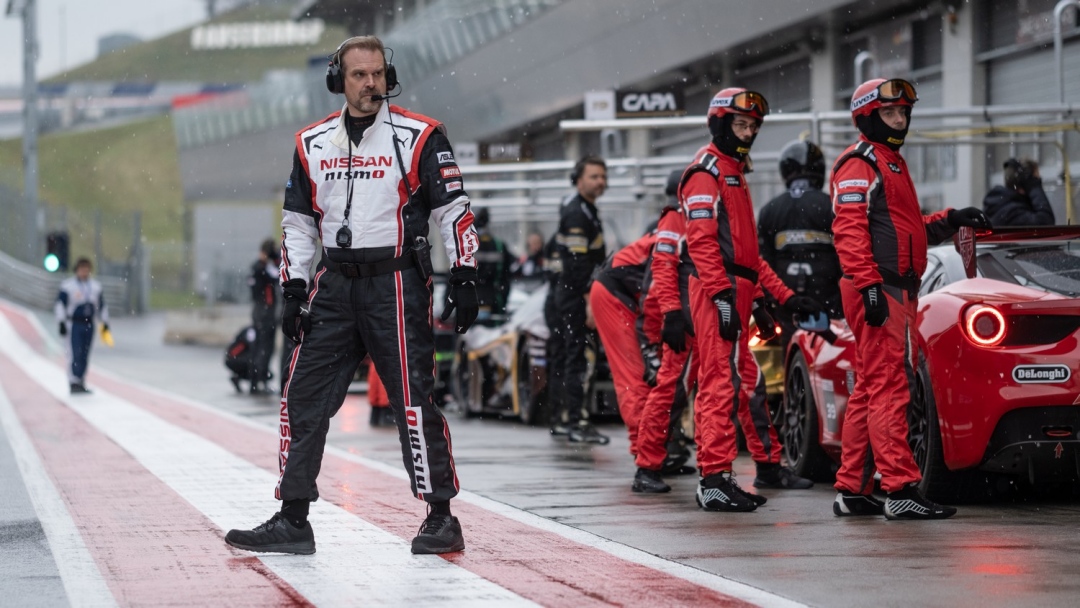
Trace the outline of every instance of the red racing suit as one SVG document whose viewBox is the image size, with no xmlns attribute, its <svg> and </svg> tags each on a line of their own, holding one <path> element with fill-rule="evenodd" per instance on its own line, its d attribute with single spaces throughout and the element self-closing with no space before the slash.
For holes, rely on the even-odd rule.
<svg viewBox="0 0 1080 608">
<path fill-rule="evenodd" d="M 655 233 L 649 233 L 614 254 L 603 264 L 590 290 L 590 302 L 598 334 L 603 344 L 614 382 L 619 410 L 629 434 L 631 454 L 636 454 L 638 421 L 641 409 L 651 389 L 643 378 L 645 369 L 642 354 L 642 339 L 638 332 L 639 301 L 645 269 L 656 238 Z"/>
<path fill-rule="evenodd" d="M 856 340 L 855 385 L 847 404 L 842 433 L 842 459 L 835 486 L 838 490 L 868 494 L 872 491 L 875 466 L 882 476 L 881 487 L 892 492 L 922 479 L 908 443 L 907 407 L 911 400 L 918 348 L 915 335 L 918 282 L 926 267 L 928 243 L 937 244 L 955 233 L 946 220 L 948 209 L 923 216 L 905 161 L 898 152 L 861 138 L 835 162 L 830 185 L 835 216 L 833 224 L 834 240 L 844 276 L 840 282 L 844 313 Z M 889 307 L 889 317 L 881 328 L 867 325 L 861 290 L 882 282 Z"/>
<path fill-rule="evenodd" d="M 688 249 L 697 272 L 689 281 L 690 305 L 700 361 L 699 389 L 695 409 L 698 466 L 703 477 L 730 470 L 737 453 L 737 447 L 732 412 L 737 412 L 755 461 L 779 463 L 781 449 L 765 403 L 764 378 L 748 346 L 752 301 L 761 294 L 758 282 L 783 305 L 794 295 L 760 257 L 752 203 L 744 177 L 745 163 L 722 153 L 711 143 L 696 154 L 696 160 L 684 173 L 678 194 L 686 217 L 686 234 Z M 720 337 L 718 312 L 712 297 L 726 289 L 732 289 L 741 326 L 739 336 L 733 343 Z"/>
<path fill-rule="evenodd" d="M 668 312 L 679 311 L 683 313 L 687 331 L 685 349 L 678 354 L 662 343 L 661 366 L 657 375 L 657 383 L 650 391 L 639 417 L 636 463 L 641 469 L 660 470 L 667 456 L 666 445 L 670 434 L 672 411 L 678 403 L 685 403 L 687 391 L 697 382 L 697 357 L 690 356 L 696 346 L 689 306 L 689 278 L 693 272 L 693 265 L 686 248 L 685 226 L 686 222 L 684 215 L 672 206 L 662 211 L 658 225 L 650 268 L 651 280 L 646 282 L 643 309 L 645 327 L 661 327 L 663 318 Z"/>
</svg>

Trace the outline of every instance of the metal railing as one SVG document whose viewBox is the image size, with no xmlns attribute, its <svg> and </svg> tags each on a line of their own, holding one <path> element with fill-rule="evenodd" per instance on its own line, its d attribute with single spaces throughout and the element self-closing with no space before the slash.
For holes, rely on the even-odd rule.
<svg viewBox="0 0 1080 608">
<path fill-rule="evenodd" d="M 66 276 L 47 272 L 20 261 L 0 251 L 0 295 L 12 300 L 37 309 L 51 309 L 57 299 L 60 284 Z M 128 285 L 126 281 L 112 277 L 94 277 L 102 284 L 105 300 L 111 311 L 123 313 L 128 311 Z"/>
</svg>

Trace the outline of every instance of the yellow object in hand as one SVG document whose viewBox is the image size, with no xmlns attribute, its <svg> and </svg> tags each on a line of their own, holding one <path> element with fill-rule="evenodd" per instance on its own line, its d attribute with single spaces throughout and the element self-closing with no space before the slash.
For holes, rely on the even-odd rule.
<svg viewBox="0 0 1080 608">
<path fill-rule="evenodd" d="M 110 330 L 103 325 L 100 332 L 101 338 L 103 343 L 109 347 L 113 347 L 115 343 Z"/>
</svg>

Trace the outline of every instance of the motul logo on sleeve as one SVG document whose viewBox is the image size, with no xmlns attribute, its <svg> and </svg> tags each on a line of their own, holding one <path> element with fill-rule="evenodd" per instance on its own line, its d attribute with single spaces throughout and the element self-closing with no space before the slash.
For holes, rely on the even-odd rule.
<svg viewBox="0 0 1080 608">
<path fill-rule="evenodd" d="M 1071 375 L 1071 369 L 1064 365 L 1021 365 L 1014 368 L 1012 372 L 1012 376 L 1015 381 L 1019 383 L 1062 383 L 1070 379 Z"/>
<path fill-rule="evenodd" d="M 460 177 L 461 173 L 459 167 L 455 166 L 445 167 L 440 169 L 441 175 L 443 178 Z"/>
</svg>

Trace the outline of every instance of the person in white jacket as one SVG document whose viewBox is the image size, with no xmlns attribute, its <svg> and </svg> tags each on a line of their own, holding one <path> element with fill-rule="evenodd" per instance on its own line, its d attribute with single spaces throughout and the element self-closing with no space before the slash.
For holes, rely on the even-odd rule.
<svg viewBox="0 0 1080 608">
<path fill-rule="evenodd" d="M 104 332 L 109 330 L 109 317 L 101 283 L 90 277 L 92 270 L 92 262 L 84 257 L 77 260 L 74 270 L 75 275 L 62 281 L 54 309 L 59 327 L 59 334 L 63 337 L 70 337 L 67 347 L 69 365 L 68 372 L 71 394 L 82 394 L 91 392 L 85 387 L 85 377 L 95 329 L 95 315 L 102 322 Z"/>
</svg>

